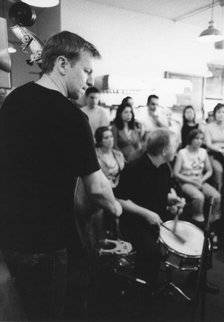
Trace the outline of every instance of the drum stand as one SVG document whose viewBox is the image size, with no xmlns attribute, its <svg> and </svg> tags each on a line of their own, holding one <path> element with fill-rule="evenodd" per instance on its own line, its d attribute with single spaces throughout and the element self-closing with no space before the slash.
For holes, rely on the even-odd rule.
<svg viewBox="0 0 224 322">
<path fill-rule="evenodd" d="M 197 280 L 196 287 L 193 300 L 193 309 L 192 322 L 200 321 L 203 322 L 205 319 L 206 294 L 206 290 L 208 262 L 209 249 L 210 241 L 210 226 L 212 211 L 213 204 L 214 202 L 214 197 L 210 200 L 208 216 L 205 229 L 204 230 L 204 240 L 202 252 L 200 268 L 199 267 L 199 272 Z M 200 319 L 197 318 L 198 306 L 200 303 Z M 211 259 L 212 257 L 212 246 L 211 248 Z"/>
<path fill-rule="evenodd" d="M 156 295 L 162 294 L 160 293 L 172 295 L 174 293 L 171 291 L 174 291 L 184 297 L 187 301 L 191 301 L 191 298 L 185 294 L 186 293 L 174 283 L 172 281 L 172 277 L 173 269 L 171 266 L 167 265 L 166 266 L 166 281 L 164 285 L 157 291 L 154 294 L 153 292 L 154 297 Z"/>
</svg>

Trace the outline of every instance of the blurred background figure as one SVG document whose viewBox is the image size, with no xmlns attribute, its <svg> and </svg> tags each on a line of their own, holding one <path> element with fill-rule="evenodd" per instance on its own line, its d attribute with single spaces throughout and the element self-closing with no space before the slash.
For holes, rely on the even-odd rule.
<svg viewBox="0 0 224 322">
<path fill-rule="evenodd" d="M 134 107 L 134 101 L 132 97 L 128 96 L 127 96 L 122 100 L 121 104 L 127 104 L 131 106 L 133 109 Z"/>
<path fill-rule="evenodd" d="M 212 221 L 220 219 L 221 215 L 220 208 L 221 196 L 219 192 L 207 182 L 212 174 L 212 169 L 206 149 L 201 148 L 204 136 L 202 131 L 198 129 L 195 129 L 188 133 L 187 142 L 187 146 L 179 151 L 176 160 L 174 167 L 174 175 L 180 182 L 181 189 L 184 196 L 190 200 L 192 207 L 192 219 L 198 222 L 203 222 L 205 218 L 204 217 L 204 203 L 206 199 L 214 198 L 213 214 Z"/>
<path fill-rule="evenodd" d="M 181 130 L 181 134 L 182 148 L 184 148 L 187 144 L 187 139 L 188 135 L 192 130 L 200 128 L 198 123 L 196 123 L 196 113 L 194 108 L 190 105 L 189 105 L 185 107 L 183 111 L 183 124 Z"/>
<path fill-rule="evenodd" d="M 103 172 L 110 182 L 112 187 L 113 188 L 114 188 L 118 185 L 119 181 L 120 174 L 122 170 L 124 167 L 125 162 L 123 154 L 119 151 L 115 149 L 113 149 L 114 141 L 113 135 L 110 127 L 99 127 L 96 131 L 95 133 L 96 149 L 97 154 L 99 163 Z"/>
<path fill-rule="evenodd" d="M 127 162 L 136 158 L 141 155 L 142 151 L 141 138 L 141 128 L 139 128 L 138 124 L 135 120 L 133 109 L 131 105 L 127 104 L 121 104 L 117 110 L 116 116 L 113 122 L 112 128 L 112 132 L 114 137 L 114 147 L 122 152 Z"/>
<path fill-rule="evenodd" d="M 210 158 L 214 172 L 214 178 L 217 185 L 218 191 L 221 191 L 223 178 L 224 155 L 224 104 L 219 103 L 214 107 L 213 115 L 214 121 L 210 123 L 205 126 L 205 143 L 207 147 Z"/>
<path fill-rule="evenodd" d="M 205 120 L 207 124 L 208 124 L 214 121 L 213 112 L 214 111 L 209 111 L 207 115 L 207 118 Z"/>
<path fill-rule="evenodd" d="M 109 116 L 106 111 L 103 107 L 99 106 L 100 92 L 96 87 L 88 87 L 85 94 L 86 98 L 86 106 L 83 107 L 82 110 L 88 117 L 89 119 L 90 126 L 92 130 L 93 135 L 94 135 L 97 128 L 103 126 L 109 126 L 110 123 Z"/>
</svg>

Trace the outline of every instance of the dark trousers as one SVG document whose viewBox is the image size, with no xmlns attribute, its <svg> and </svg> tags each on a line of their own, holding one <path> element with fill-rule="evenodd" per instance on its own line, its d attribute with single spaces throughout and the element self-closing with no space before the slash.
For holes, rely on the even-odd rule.
<svg viewBox="0 0 224 322">
<path fill-rule="evenodd" d="M 139 278 L 146 280 L 148 282 L 154 287 L 156 283 L 158 276 L 162 255 L 161 254 L 160 247 L 157 241 L 159 236 L 159 230 L 153 225 L 151 225 L 144 220 L 135 217 L 131 215 L 125 214 L 121 216 L 120 223 L 121 231 L 128 240 L 129 240 L 136 251 L 136 272 Z"/>
<path fill-rule="evenodd" d="M 67 249 L 62 249 L 51 253 L 25 254 L 14 251 L 4 251 L 4 257 L 11 273 L 15 280 L 15 286 L 19 294 L 22 305 L 28 320 L 36 320 L 40 321 L 53 320 L 59 320 L 63 318 L 63 312 L 64 308 L 67 282 Z"/>
</svg>

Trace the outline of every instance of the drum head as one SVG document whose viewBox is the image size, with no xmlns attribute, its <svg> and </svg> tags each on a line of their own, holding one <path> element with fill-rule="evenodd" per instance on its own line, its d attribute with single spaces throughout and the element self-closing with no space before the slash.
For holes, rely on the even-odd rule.
<svg viewBox="0 0 224 322">
<path fill-rule="evenodd" d="M 184 256 L 191 257 L 200 257 L 202 253 L 203 244 L 204 240 L 204 236 L 203 231 L 194 225 L 188 222 L 184 221 L 178 221 L 176 227 L 176 233 L 183 238 L 186 242 L 181 242 L 178 238 L 177 239 L 173 233 L 161 226 L 160 229 L 160 241 L 166 246 L 174 252 Z M 173 231 L 174 224 L 174 220 L 168 221 L 164 223 L 165 226 Z"/>
</svg>

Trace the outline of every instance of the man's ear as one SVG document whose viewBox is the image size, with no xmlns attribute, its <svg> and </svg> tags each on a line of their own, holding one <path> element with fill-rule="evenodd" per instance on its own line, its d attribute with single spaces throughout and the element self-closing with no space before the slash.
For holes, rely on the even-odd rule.
<svg viewBox="0 0 224 322">
<path fill-rule="evenodd" d="M 69 63 L 67 58 L 63 56 L 58 56 L 57 58 L 57 62 L 56 60 L 58 70 L 61 75 L 65 75 L 67 71 L 67 68 Z"/>
<path fill-rule="evenodd" d="M 162 153 L 161 153 L 163 157 L 165 157 L 167 153 L 167 149 L 165 147 L 162 151 Z"/>
</svg>

